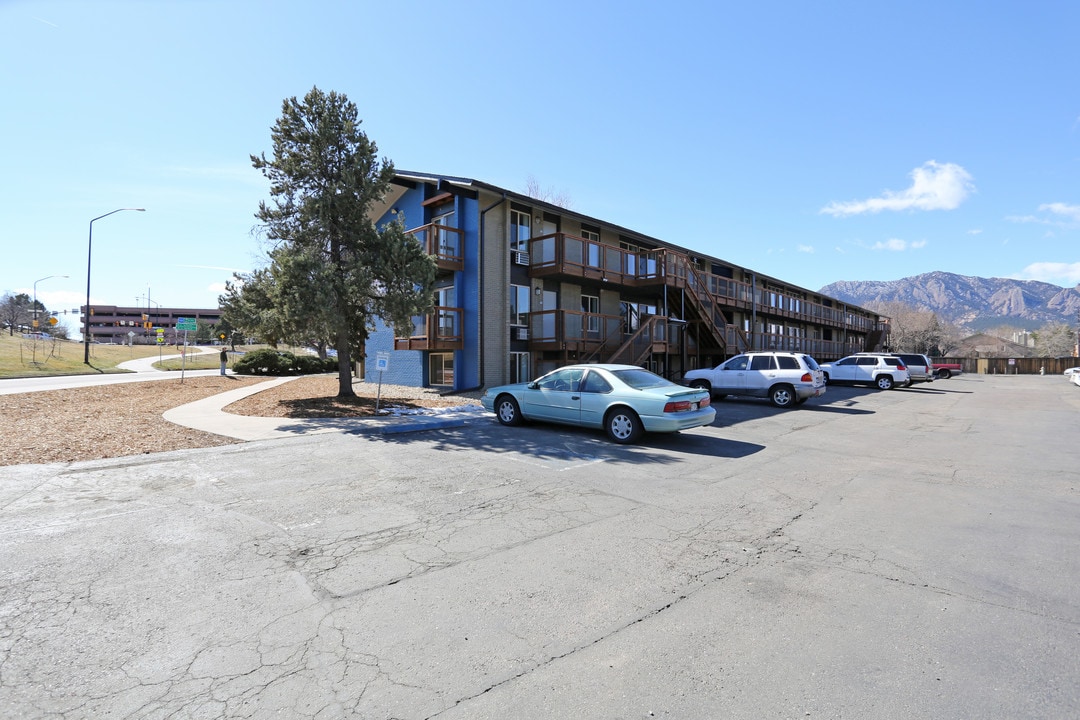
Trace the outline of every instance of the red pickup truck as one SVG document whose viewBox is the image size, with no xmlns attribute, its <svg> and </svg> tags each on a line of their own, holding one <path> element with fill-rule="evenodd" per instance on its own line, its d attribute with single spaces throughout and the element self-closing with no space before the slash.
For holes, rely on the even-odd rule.
<svg viewBox="0 0 1080 720">
<path fill-rule="evenodd" d="M 953 376 L 962 374 L 962 365 L 959 363 L 933 363 L 933 366 L 935 377 L 939 379 L 948 379 Z"/>
</svg>

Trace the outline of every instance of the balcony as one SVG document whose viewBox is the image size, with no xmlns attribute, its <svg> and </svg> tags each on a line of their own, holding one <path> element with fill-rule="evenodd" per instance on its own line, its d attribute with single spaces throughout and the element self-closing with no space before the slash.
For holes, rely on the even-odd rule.
<svg viewBox="0 0 1080 720">
<path fill-rule="evenodd" d="M 565 310 L 550 310 L 529 313 L 529 349 L 535 351 L 554 351 L 577 354 L 579 362 L 609 362 L 629 340 L 634 340 L 636 352 L 670 353 L 680 351 L 681 333 L 670 333 L 668 326 L 668 319 L 659 315 L 632 321 L 635 327 L 627 327 L 627 319 L 619 315 L 607 315 Z"/>
<path fill-rule="evenodd" d="M 442 351 L 463 350 L 463 339 L 461 330 L 463 312 L 462 308 L 435 307 L 430 314 L 413 317 L 413 334 L 406 338 L 394 338 L 394 350 Z"/>
<path fill-rule="evenodd" d="M 464 267 L 463 253 L 464 241 L 464 231 L 440 224 L 432 223 L 406 231 L 415 236 L 422 244 L 427 254 L 435 256 L 437 266 L 441 270 L 453 272 L 462 271 Z"/>
<path fill-rule="evenodd" d="M 564 233 L 555 233 L 532 239 L 529 244 L 529 253 L 520 255 L 528 258 L 531 278 L 553 277 L 570 280 L 589 280 L 630 288 L 638 288 L 661 285 L 679 289 L 690 288 L 703 297 L 710 294 L 718 305 L 771 316 L 862 332 L 874 330 L 876 320 L 779 291 L 755 287 L 748 283 L 710 274 L 696 267 L 687 255 L 671 250 L 631 251 Z"/>
<path fill-rule="evenodd" d="M 555 233 L 533 239 L 529 242 L 530 276 L 535 277 L 560 277 L 568 279 L 585 279 L 633 287 L 661 283 L 662 270 L 658 260 L 664 251 L 632 252 L 591 240 L 563 233 Z"/>
</svg>

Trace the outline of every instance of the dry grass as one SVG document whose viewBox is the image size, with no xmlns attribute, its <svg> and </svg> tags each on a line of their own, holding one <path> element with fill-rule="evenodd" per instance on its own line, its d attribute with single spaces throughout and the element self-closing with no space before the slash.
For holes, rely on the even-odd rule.
<svg viewBox="0 0 1080 720">
<path fill-rule="evenodd" d="M 161 418 L 166 410 L 225 391 L 262 382 L 267 378 L 213 376 L 159 381 L 114 384 L 99 387 L 0 395 L 0 449 L 0 466 L 34 463 L 71 462 L 233 444 L 236 440 L 175 425 Z M 374 414 L 377 385 L 355 382 L 354 391 L 360 396 L 354 399 L 336 399 L 338 385 L 336 376 L 314 376 L 295 379 L 231 404 L 226 411 L 241 415 L 301 418 L 362 416 Z M 446 407 L 478 402 L 473 397 L 442 397 L 430 389 L 382 386 L 381 407 Z"/>
<path fill-rule="evenodd" d="M 31 339 L 0 332 L 0 377 L 33 377 L 72 374 L 89 374 L 122 372 L 115 367 L 119 364 L 128 360 L 159 355 L 157 346 L 140 345 L 132 346 L 90 344 L 90 366 L 84 365 L 85 347 L 81 342 L 55 339 Z"/>
</svg>

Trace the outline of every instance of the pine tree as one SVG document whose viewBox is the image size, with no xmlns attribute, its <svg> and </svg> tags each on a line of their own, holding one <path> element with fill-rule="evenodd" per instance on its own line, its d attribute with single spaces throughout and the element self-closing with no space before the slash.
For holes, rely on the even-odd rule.
<svg viewBox="0 0 1080 720">
<path fill-rule="evenodd" d="M 383 317 L 400 336 L 411 333 L 411 316 L 431 310 L 436 265 L 416 238 L 406 233 L 399 221 L 377 228 L 370 216 L 374 206 L 387 194 L 394 171 L 390 161 L 378 158 L 376 145 L 361 130 L 356 106 L 343 95 L 314 88 L 300 102 L 294 97 L 283 102 L 282 114 L 272 129 L 273 157 L 251 155 L 252 164 L 270 180 L 272 202 L 261 201 L 257 216 L 273 249 L 269 252 L 270 265 L 259 292 L 270 300 L 276 319 L 264 323 L 264 327 L 276 324 L 283 332 L 296 333 L 303 329 L 315 339 L 324 339 L 338 351 L 339 397 L 354 396 L 351 381 L 352 357 L 361 353 L 376 317 Z"/>
</svg>

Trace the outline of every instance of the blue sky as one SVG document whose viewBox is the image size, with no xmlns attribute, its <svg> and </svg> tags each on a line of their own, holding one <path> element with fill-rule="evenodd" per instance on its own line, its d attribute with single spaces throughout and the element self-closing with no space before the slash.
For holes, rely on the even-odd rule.
<svg viewBox="0 0 1080 720">
<path fill-rule="evenodd" d="M 0 0 L 1 113 L 0 292 L 33 292 L 51 309 L 74 309 L 85 302 L 89 221 L 118 208 L 143 207 L 146 213 L 119 212 L 94 223 L 91 302 L 175 306 L 213 307 L 231 273 L 255 268 L 265 255 L 253 216 L 268 187 L 248 156 L 271 150 L 270 130 L 286 97 L 302 96 L 314 86 L 343 93 L 358 106 L 365 131 L 397 168 L 470 177 L 523 193 L 529 180 L 569 198 L 573 210 L 713 255 L 813 290 L 838 280 L 889 280 L 936 270 L 976 276 L 1036 279 L 1067 287 L 1080 283 L 1080 42 L 1080 2 L 743 3 L 681 2 L 263 2 L 238 1 L 74 2 Z"/>
</svg>

